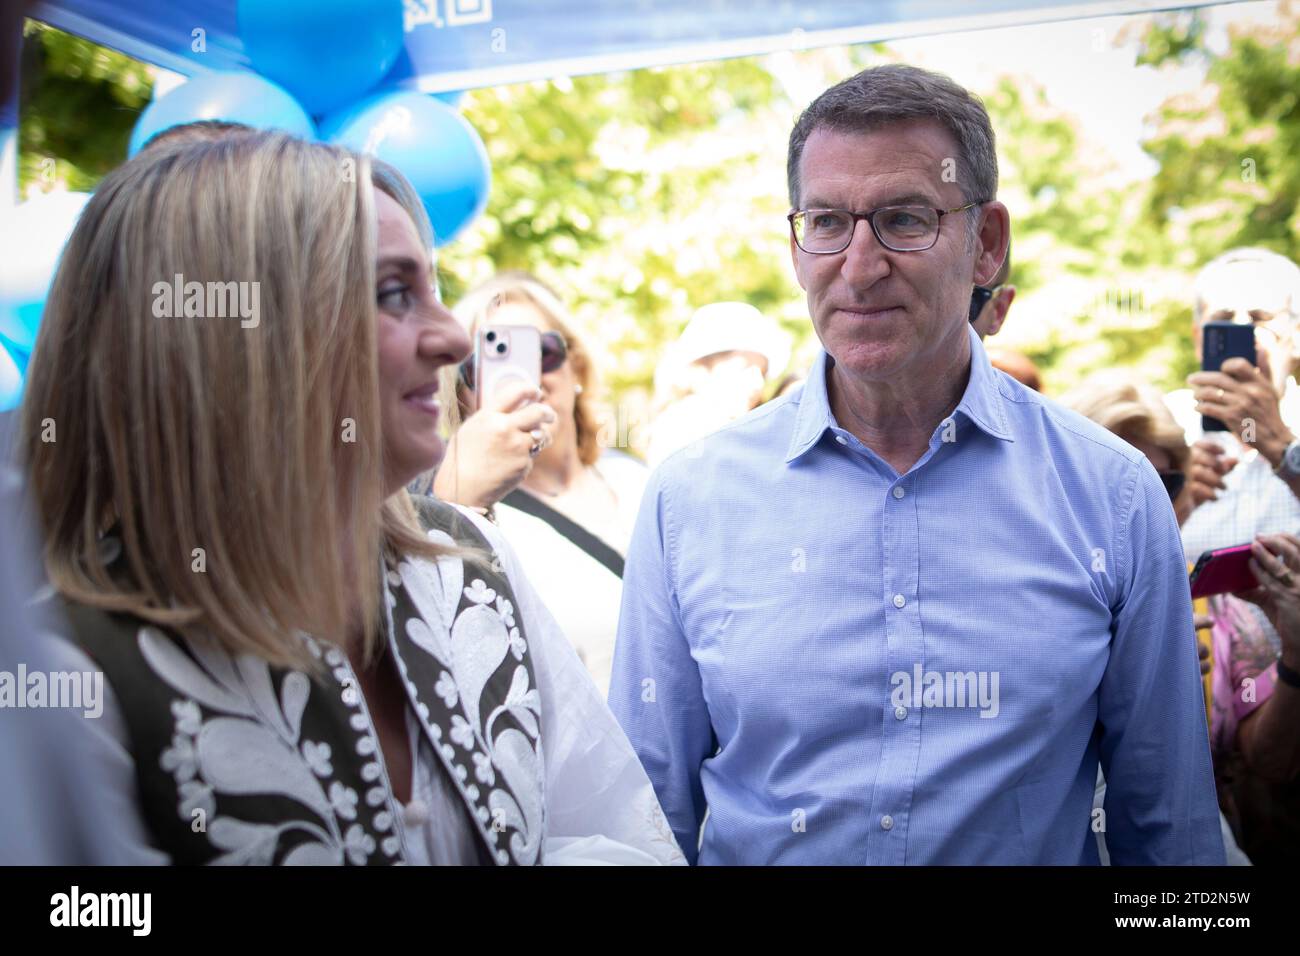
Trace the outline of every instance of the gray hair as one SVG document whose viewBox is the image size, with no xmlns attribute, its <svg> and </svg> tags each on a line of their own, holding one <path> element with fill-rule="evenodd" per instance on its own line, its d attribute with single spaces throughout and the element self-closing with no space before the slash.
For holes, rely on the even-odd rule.
<svg viewBox="0 0 1300 956">
<path fill-rule="evenodd" d="M 803 112 L 793 128 L 789 143 L 787 171 L 791 208 L 800 208 L 800 160 L 808 137 L 817 129 L 859 133 L 873 131 L 890 124 L 914 119 L 931 119 L 940 123 L 957 143 L 957 180 L 966 203 L 995 199 L 998 179 L 995 138 L 988 114 L 980 99 L 945 76 L 912 66 L 892 64 L 867 69 L 821 93 Z"/>
<path fill-rule="evenodd" d="M 1272 251 L 1256 247 L 1239 247 L 1223 253 L 1202 267 L 1195 277 L 1193 288 L 1194 295 L 1193 306 L 1194 323 L 1198 326 L 1204 321 L 1205 293 L 1217 278 L 1217 274 L 1229 266 L 1246 263 L 1258 265 L 1273 273 L 1287 290 L 1288 306 L 1292 313 L 1300 316 L 1300 266 L 1284 256 Z"/>
</svg>

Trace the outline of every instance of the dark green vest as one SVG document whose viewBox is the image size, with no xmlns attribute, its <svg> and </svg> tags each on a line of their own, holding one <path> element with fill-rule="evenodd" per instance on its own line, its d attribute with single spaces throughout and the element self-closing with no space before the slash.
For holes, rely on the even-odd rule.
<svg viewBox="0 0 1300 956">
<path fill-rule="evenodd" d="M 158 846 L 177 863 L 283 863 L 381 864 L 405 861 L 400 811 L 386 773 L 372 722 L 345 653 L 304 635 L 302 639 L 323 665 L 319 675 L 269 666 L 258 657 L 233 657 L 213 643 L 181 636 L 131 617 L 64 602 L 73 638 L 102 668 L 125 718 L 144 817 Z M 472 826 L 478 834 L 482 862 L 538 864 L 545 826 L 544 777 L 540 738 L 540 702 L 522 620 L 515 617 L 515 596 L 488 542 L 461 513 L 432 499 L 416 499 L 430 538 L 491 554 L 491 563 L 451 557 L 436 562 L 401 559 L 386 565 L 384 635 L 420 727 L 465 806 L 459 825 Z"/>
</svg>

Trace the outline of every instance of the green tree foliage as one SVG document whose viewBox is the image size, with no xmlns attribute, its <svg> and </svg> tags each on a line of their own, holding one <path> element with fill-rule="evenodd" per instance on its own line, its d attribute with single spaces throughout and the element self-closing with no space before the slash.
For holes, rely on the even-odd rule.
<svg viewBox="0 0 1300 956">
<path fill-rule="evenodd" d="M 1232 29 L 1228 54 L 1219 57 L 1207 52 L 1197 18 L 1181 17 L 1155 25 L 1144 40 L 1151 61 L 1157 64 L 1195 55 L 1209 62 L 1205 86 L 1196 95 L 1174 99 L 1163 108 L 1158 128 L 1144 147 L 1161 164 L 1149 194 L 1148 213 L 1198 264 L 1233 246 L 1258 245 L 1300 260 L 1300 164 L 1296 160 L 1300 153 L 1300 5 L 1280 3 L 1276 24 Z"/>
<path fill-rule="evenodd" d="M 815 341 L 789 261 L 784 166 L 787 137 L 795 117 L 810 96 L 862 66 L 891 58 L 883 47 L 816 50 L 479 90 L 467 95 L 463 111 L 484 137 L 492 162 L 493 188 L 485 217 L 440 255 L 445 298 L 451 301 L 498 269 L 528 269 L 552 284 L 570 305 L 614 399 L 643 416 L 657 358 L 698 306 L 723 299 L 747 300 L 782 322 L 803 349 L 795 363 L 806 361 Z M 1118 185 L 1074 118 L 1053 107 L 1033 80 L 1010 70 L 983 94 L 998 134 L 1002 198 L 1012 210 L 1015 239 L 1012 280 L 1021 291 L 999 343 L 1021 348 L 1042 366 L 1050 391 L 1061 391 L 1100 367 L 1131 366 L 1164 387 L 1176 387 L 1193 366 L 1188 285 L 1193 270 L 1226 248 L 1251 242 L 1300 259 L 1300 17 L 1295 3 L 1281 3 L 1275 26 L 1243 26 L 1233 32 L 1226 52 L 1209 50 L 1205 22 L 1196 12 L 1159 16 L 1142 37 L 1141 64 L 1153 68 L 1196 63 L 1206 68 L 1206 82 L 1194 95 L 1172 98 L 1152 118 L 1146 149 L 1160 167 L 1150 182 Z M 73 189 L 87 189 L 124 157 L 130 129 L 150 96 L 153 69 L 45 26 L 27 25 L 19 164 L 24 186 L 54 172 Z"/>
<path fill-rule="evenodd" d="M 794 108 L 760 60 L 750 58 L 477 91 L 466 97 L 465 115 L 483 135 L 492 160 L 493 190 L 483 222 L 443 255 L 444 290 L 449 301 L 496 269 L 528 269 L 550 282 L 573 308 L 614 393 L 650 386 L 656 357 L 700 304 L 727 299 L 742 299 L 787 320 L 797 336 L 807 332 L 791 304 L 798 301 L 785 240 L 784 145 Z"/>
<path fill-rule="evenodd" d="M 124 159 L 130 134 L 141 109 L 151 101 L 154 74 L 149 66 L 80 38 L 29 20 L 25 25 L 20 94 L 19 167 L 20 191 L 34 184 L 43 190 L 61 181 L 71 190 L 91 190 L 102 176 Z"/>
</svg>

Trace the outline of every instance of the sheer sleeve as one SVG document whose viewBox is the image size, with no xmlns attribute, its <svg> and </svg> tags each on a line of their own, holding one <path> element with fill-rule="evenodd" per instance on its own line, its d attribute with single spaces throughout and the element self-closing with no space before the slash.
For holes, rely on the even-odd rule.
<svg viewBox="0 0 1300 956">
<path fill-rule="evenodd" d="M 543 858 L 549 865 L 600 864 L 617 865 L 686 864 L 649 781 L 629 742 L 576 653 L 520 569 L 516 556 L 497 528 L 473 512 L 461 508 L 493 545 L 514 591 L 533 658 L 542 705 L 542 742 L 546 771 L 546 803 L 548 823 Z"/>
</svg>

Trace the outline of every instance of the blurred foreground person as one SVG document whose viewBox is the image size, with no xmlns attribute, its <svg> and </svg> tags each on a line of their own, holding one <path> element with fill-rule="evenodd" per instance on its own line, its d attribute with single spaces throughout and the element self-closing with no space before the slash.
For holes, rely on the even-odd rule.
<svg viewBox="0 0 1300 956">
<path fill-rule="evenodd" d="M 647 460 L 652 467 L 680 448 L 731 423 L 762 402 L 765 381 L 781 374 L 790 358 L 790 337 L 777 323 L 746 303 L 724 302 L 704 306 L 695 313 L 679 338 L 667 348 L 655 372 L 658 412 L 652 422 Z"/>
<path fill-rule="evenodd" d="M 622 587 L 623 562 L 648 472 L 644 465 L 628 455 L 603 448 L 596 410 L 596 369 L 564 306 L 552 290 L 527 273 L 503 273 L 466 294 L 453 311 L 474 338 L 484 323 L 533 326 L 541 331 L 543 351 L 540 404 L 517 406 L 523 386 L 484 398 L 487 407 L 473 412 L 474 394 L 470 381 L 472 362 L 465 363 L 455 392 L 460 410 L 467 415 L 451 439 L 448 455 L 434 482 L 439 498 L 491 509 L 500 530 L 519 556 L 521 565 L 587 667 L 603 697 L 608 691 Z M 548 409 L 553 414 L 540 423 L 522 455 L 519 434 L 529 422 L 530 408 Z"/>
<path fill-rule="evenodd" d="M 117 858 L 113 841 L 114 818 L 105 806 L 85 795 L 100 793 L 109 779 L 104 764 L 98 761 L 92 724 L 102 713 L 103 676 L 79 670 L 77 656 L 68 645 L 51 641 L 48 635 L 57 629 L 57 621 L 48 619 L 49 609 L 32 607 L 32 597 L 41 585 L 40 550 L 22 519 L 23 480 L 19 470 L 0 460 L 0 609 L 0 740 L 0 865 L 92 865 L 113 863 Z M 35 703 L 36 678 L 42 690 L 39 704 Z M 71 693 L 66 696 L 53 692 L 61 686 Z"/>
<path fill-rule="evenodd" d="M 111 778 L 94 799 L 116 822 L 117 862 L 294 864 L 664 862 L 680 858 L 635 756 L 497 531 L 476 516 L 431 499 L 412 500 L 403 486 L 443 455 L 435 394 L 439 370 L 464 358 L 469 342 L 432 291 L 429 221 L 409 184 L 391 168 L 345 151 L 273 134 L 249 134 L 213 142 L 149 150 L 107 176 L 80 217 L 53 285 L 29 373 L 22 436 L 49 574 L 86 667 L 106 677 L 98 756 Z M 57 441 L 42 441 L 42 423 L 57 423 Z M 355 163 L 356 180 L 337 175 L 344 159 Z"/>
</svg>

